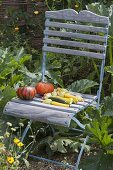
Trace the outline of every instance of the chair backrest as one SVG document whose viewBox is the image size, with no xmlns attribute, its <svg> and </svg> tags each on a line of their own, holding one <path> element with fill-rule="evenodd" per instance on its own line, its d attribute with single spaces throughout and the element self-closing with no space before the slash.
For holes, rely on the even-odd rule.
<svg viewBox="0 0 113 170">
<path fill-rule="evenodd" d="M 44 81 L 45 70 L 46 64 L 46 53 L 49 52 L 65 54 L 77 56 L 83 56 L 92 58 L 96 58 L 101 60 L 100 81 L 99 89 L 97 93 L 98 100 L 98 104 L 100 100 L 100 95 L 102 86 L 102 82 L 104 73 L 104 70 L 106 51 L 108 34 L 109 18 L 104 16 L 100 16 L 89 11 L 85 10 L 84 10 L 80 12 L 79 13 L 72 9 L 63 9 L 65 10 L 53 11 L 46 11 L 45 16 L 46 20 L 45 21 L 45 28 L 44 35 L 45 35 L 43 40 L 44 44 L 43 49 L 43 54 L 42 75 L 42 81 Z"/>
</svg>

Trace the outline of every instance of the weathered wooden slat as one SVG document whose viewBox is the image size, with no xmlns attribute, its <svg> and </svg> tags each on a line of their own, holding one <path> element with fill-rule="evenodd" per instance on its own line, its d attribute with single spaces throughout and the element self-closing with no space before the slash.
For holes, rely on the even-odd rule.
<svg viewBox="0 0 113 170">
<path fill-rule="evenodd" d="M 84 99 L 84 102 L 77 102 L 76 104 L 72 104 L 72 107 L 76 108 L 80 108 L 80 110 L 82 110 L 89 106 L 94 100 L 90 99 Z"/>
<path fill-rule="evenodd" d="M 72 104 L 71 103 L 70 108 L 75 108 L 76 110 L 75 114 L 84 109 L 86 105 L 87 107 L 89 105 L 97 98 L 91 95 L 87 95 L 91 97 L 87 98 L 83 98 L 84 100 L 84 102 L 80 102 L 76 104 Z M 35 101 L 42 102 L 43 100 L 41 98 L 37 97 L 34 98 Z M 77 95 L 81 95 L 83 97 L 80 93 L 78 94 L 77 92 Z M 85 101 L 85 105 L 84 103 Z M 80 104 L 79 105 L 79 103 L 80 103 Z"/>
<path fill-rule="evenodd" d="M 79 111 L 83 110 L 85 107 L 81 105 L 73 104 L 70 105 L 72 106 L 70 107 L 79 109 Z"/>
<path fill-rule="evenodd" d="M 96 44 L 86 43 L 74 41 L 62 40 L 56 39 L 44 38 L 43 41 L 44 43 L 58 45 L 68 46 L 73 47 L 77 47 L 89 49 L 101 51 L 104 51 L 105 50 L 105 46 L 104 45 Z"/>
<path fill-rule="evenodd" d="M 78 102 L 75 104 L 71 104 L 72 109 L 73 108 L 77 108 L 81 111 L 91 104 L 94 100 L 94 98 L 92 99 L 85 99 L 84 97 L 84 102 Z M 83 96 L 82 95 L 82 97 L 83 97 Z"/>
<path fill-rule="evenodd" d="M 71 117 L 73 117 L 73 114 L 64 112 L 56 110 L 55 112 L 55 110 L 39 107 L 28 105 L 14 102 L 10 102 L 5 106 L 4 113 L 6 113 L 8 115 L 12 115 L 12 116 L 24 118 L 36 121 L 39 121 L 47 123 L 51 123 L 60 125 L 69 127 L 70 123 Z"/>
<path fill-rule="evenodd" d="M 56 31 L 48 30 L 46 31 L 45 29 L 44 33 L 45 35 L 59 37 L 74 38 L 78 38 L 84 40 L 82 39 L 87 40 L 89 40 L 101 42 L 105 42 L 107 37 L 106 36 L 92 35 L 86 34 L 76 33 L 70 32 Z"/>
<path fill-rule="evenodd" d="M 63 9 L 65 10 L 53 11 L 46 11 L 46 18 L 60 19 L 67 20 L 76 21 L 87 22 L 96 23 L 105 24 L 105 25 L 109 23 L 109 21 L 108 17 L 102 16 L 100 16 L 89 11 L 86 10 L 80 11 L 78 14 L 75 10 L 71 9 Z"/>
<path fill-rule="evenodd" d="M 27 102 L 25 103 L 19 103 L 21 102 L 17 103 L 19 102 L 10 101 L 7 105 L 7 107 L 5 107 L 6 112 L 8 108 L 9 109 L 11 104 L 12 107 L 13 105 L 12 109 L 16 111 L 17 110 L 20 112 L 18 113 L 22 113 L 22 111 L 27 113 L 30 111 L 30 114 L 33 116 L 35 114 L 39 114 L 39 117 L 50 116 L 52 115 L 63 118 L 70 117 L 68 116 L 72 114 L 67 112 L 63 112 L 60 110 L 57 111 L 62 113 L 60 114 L 62 115 L 58 114 L 57 116 L 56 112 L 57 110 L 52 109 L 48 107 L 48 108 L 38 106 L 30 104 L 27 104 Z M 47 110 L 47 114 L 46 112 Z M 14 107 L 15 106 L 17 107 Z M 30 110 L 29 109 L 30 107 Z"/>
<path fill-rule="evenodd" d="M 89 103 L 85 102 L 77 102 L 77 105 L 80 105 L 84 107 L 85 108 L 89 106 Z"/>
<path fill-rule="evenodd" d="M 93 100 L 91 99 L 84 99 L 84 102 L 86 102 L 90 104 Z"/>
<path fill-rule="evenodd" d="M 78 112 L 78 110 L 74 108 L 72 108 L 68 107 L 70 108 L 66 107 L 68 108 L 58 106 L 54 106 L 49 104 L 47 104 L 40 102 L 39 101 L 36 97 L 35 100 L 28 101 L 26 100 L 22 100 L 17 98 L 13 98 L 15 99 L 12 99 L 12 101 L 18 103 L 28 105 L 40 107 L 40 108 L 51 109 L 55 111 L 57 110 L 60 111 L 67 113 L 67 112 L 70 113 L 74 113 Z"/>
<path fill-rule="evenodd" d="M 70 92 L 71 94 L 77 96 L 75 95 L 80 95 L 81 96 L 85 99 L 91 99 L 95 101 L 97 98 L 97 96 L 95 95 L 86 94 L 74 92 Z"/>
<path fill-rule="evenodd" d="M 81 25 L 69 23 L 65 23 L 57 22 L 47 21 L 46 19 L 45 24 L 45 26 L 48 27 L 62 28 L 75 30 L 84 31 L 92 32 L 97 33 L 97 32 L 100 33 L 107 33 L 108 29 L 109 28 L 99 27 L 92 26 L 86 25 Z"/>
<path fill-rule="evenodd" d="M 67 49 L 62 48 L 50 47 L 44 47 L 43 45 L 43 51 L 47 52 L 51 52 L 56 53 L 65 54 L 77 56 L 82 56 L 94 58 L 103 59 L 105 58 L 105 54 L 97 53 L 90 52 L 77 50 Z"/>
</svg>

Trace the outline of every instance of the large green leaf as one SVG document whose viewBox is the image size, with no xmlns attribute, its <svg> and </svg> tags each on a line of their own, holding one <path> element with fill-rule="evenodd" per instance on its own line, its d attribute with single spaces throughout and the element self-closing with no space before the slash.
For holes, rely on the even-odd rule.
<svg viewBox="0 0 113 170">
<path fill-rule="evenodd" d="M 88 4 L 86 7 L 87 9 L 99 15 L 105 16 L 109 17 L 110 21 L 109 29 L 109 33 L 112 37 L 113 35 L 113 28 L 112 30 L 113 26 L 113 5 L 112 5 L 109 7 L 108 7 L 102 3 L 101 4 L 99 3 L 91 3 L 93 4 Z"/>
<path fill-rule="evenodd" d="M 66 153 L 67 151 L 65 147 L 71 144 L 73 141 L 69 139 L 63 138 L 62 138 L 55 140 L 50 146 L 50 147 L 54 152 L 57 151 L 61 152 L 62 153 Z"/>
<path fill-rule="evenodd" d="M 95 86 L 96 85 L 97 85 L 99 84 L 95 82 L 87 79 L 84 79 L 76 81 L 75 82 L 68 86 L 68 89 L 74 92 L 84 92 L 88 89 Z"/>
<path fill-rule="evenodd" d="M 87 128 L 90 132 L 92 134 L 91 139 L 99 144 L 104 148 L 102 149 L 108 150 L 111 145 L 113 145 L 113 142 L 112 135 L 108 133 L 109 128 L 110 124 L 111 126 L 112 120 L 111 118 L 106 116 L 103 116 L 97 119 L 93 119 L 91 123 L 85 127 L 87 127 Z"/>
<path fill-rule="evenodd" d="M 105 6 L 107 5 L 105 5 L 101 3 L 102 4 L 98 3 L 93 3 L 86 5 L 86 8 L 91 11 L 99 15 L 108 16 L 109 16 L 109 15 L 111 11 L 108 7 Z"/>
<path fill-rule="evenodd" d="M 22 58 L 25 53 L 23 46 L 22 48 L 17 50 L 16 55 L 16 59 L 18 62 L 21 58 L 21 56 Z"/>
<path fill-rule="evenodd" d="M 63 87 L 63 82 L 61 78 L 61 75 L 60 71 L 55 71 L 57 72 L 51 71 L 46 71 L 46 75 L 50 80 L 51 78 L 51 81 L 55 84 L 59 85 L 59 86 Z"/>
<path fill-rule="evenodd" d="M 23 64 L 26 60 L 27 61 L 31 59 L 31 55 L 27 54 L 25 55 L 24 55 L 20 58 L 19 63 L 19 64 Z"/>
<path fill-rule="evenodd" d="M 14 86 L 16 84 L 21 80 L 22 80 L 23 76 L 22 75 L 18 75 L 14 74 L 11 78 L 9 84 L 10 86 Z"/>
<path fill-rule="evenodd" d="M 0 108 L 1 106 L 0 110 L 3 109 L 3 108 L 7 102 L 11 100 L 12 98 L 16 96 L 16 92 L 15 89 L 9 86 L 5 87 L 5 88 L 2 93 L 2 100 L 0 102 Z"/>
<path fill-rule="evenodd" d="M 60 138 L 59 138 L 55 140 L 51 143 L 50 142 L 50 146 L 51 150 L 55 152 L 58 151 L 62 153 L 67 153 L 68 148 L 72 149 L 71 150 L 71 151 L 76 152 L 78 153 L 80 148 L 82 147 L 83 143 L 82 143 L 76 140 L 78 139 L 74 138 L 68 138 L 62 137 Z M 90 148 L 87 144 L 85 147 L 85 151 L 88 152 L 89 152 Z"/>
<path fill-rule="evenodd" d="M 23 68 L 19 71 L 24 74 L 30 78 L 35 79 L 37 79 L 37 77 L 35 73 L 31 73 L 27 68 L 28 67 L 21 67 Z"/>
</svg>

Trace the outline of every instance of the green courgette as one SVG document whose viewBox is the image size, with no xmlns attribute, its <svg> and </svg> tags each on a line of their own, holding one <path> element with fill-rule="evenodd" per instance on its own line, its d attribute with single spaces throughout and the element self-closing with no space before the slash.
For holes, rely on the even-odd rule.
<svg viewBox="0 0 113 170">
<path fill-rule="evenodd" d="M 64 100 L 58 97 L 49 97 L 49 99 L 51 99 L 53 101 L 65 104 L 66 104 L 68 103 Z"/>
</svg>

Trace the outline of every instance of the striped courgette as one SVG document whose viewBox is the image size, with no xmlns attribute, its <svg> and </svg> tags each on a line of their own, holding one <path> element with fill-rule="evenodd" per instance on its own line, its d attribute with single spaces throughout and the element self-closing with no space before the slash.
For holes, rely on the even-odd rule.
<svg viewBox="0 0 113 170">
<path fill-rule="evenodd" d="M 57 96 L 53 97 L 49 97 L 49 99 L 51 99 L 53 101 L 65 104 L 67 104 L 67 102 L 63 99 Z"/>
<path fill-rule="evenodd" d="M 49 97 L 49 100 L 50 98 L 53 102 L 54 101 L 66 104 L 72 104 L 73 102 L 73 98 L 67 98 L 59 96 L 54 96 L 56 97 Z"/>
</svg>

